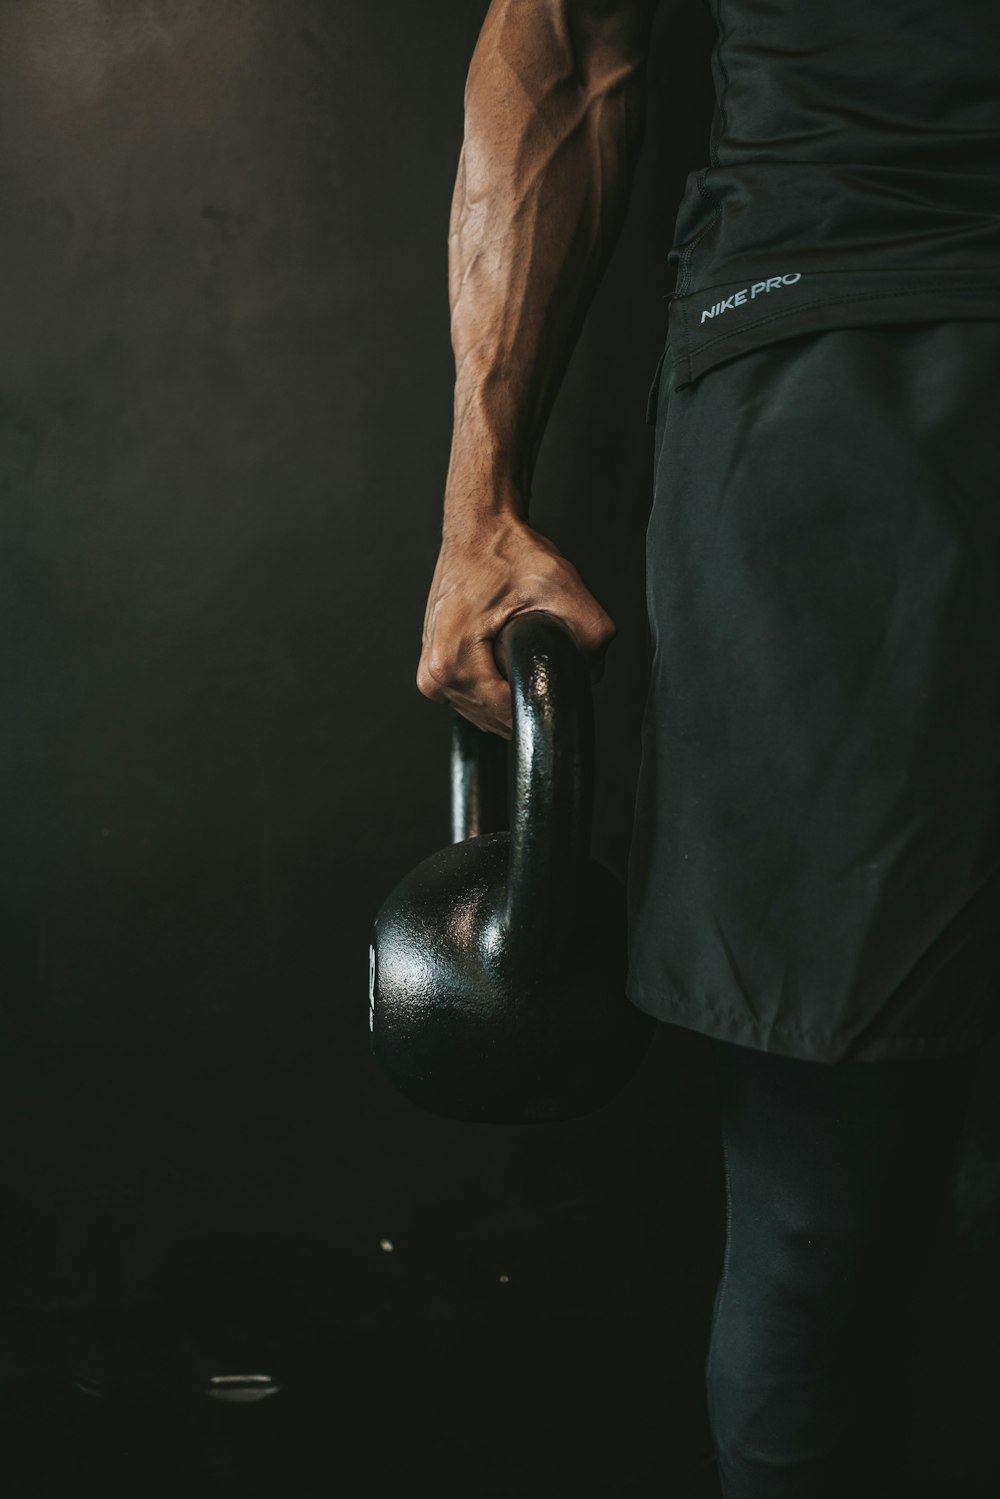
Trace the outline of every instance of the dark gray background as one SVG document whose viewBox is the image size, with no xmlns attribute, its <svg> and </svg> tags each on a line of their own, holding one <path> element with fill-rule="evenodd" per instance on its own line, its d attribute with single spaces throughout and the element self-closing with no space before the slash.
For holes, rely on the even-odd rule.
<svg viewBox="0 0 1000 1499">
<path fill-rule="evenodd" d="M 295 1495 L 315 1492 L 288 1465 L 318 1463 L 317 1493 L 359 1461 L 376 1496 L 420 1470 L 447 1493 L 568 1499 L 650 1493 L 651 1474 L 708 1495 L 701 1364 L 722 1239 L 722 1185 L 706 1051 L 700 1036 L 663 1029 L 634 1084 L 598 1115 L 541 1131 L 462 1126 L 422 1114 L 391 1090 L 367 1051 L 367 942 L 373 912 L 402 873 L 448 839 L 448 714 L 416 691 L 422 619 L 439 540 L 452 411 L 445 233 L 461 137 L 463 80 L 487 4 L 399 0 L 4 0 L 0 8 L 0 952 L 6 1332 L 0 1365 L 13 1424 L 56 1464 L 61 1445 L 35 1441 L 54 1426 L 72 1434 L 74 1472 L 111 1478 L 147 1453 L 163 1471 L 156 1411 L 102 1426 L 73 1380 L 95 1358 L 135 1367 L 138 1387 L 151 1366 L 275 1367 L 287 1387 L 278 1401 L 171 1429 L 172 1480 L 233 1477 L 245 1451 Z M 686 173 L 706 162 L 711 103 L 708 7 L 664 3 L 654 33 L 646 140 L 625 228 L 571 364 L 538 462 L 530 520 L 565 552 L 619 626 L 596 697 L 597 769 L 593 853 L 625 878 L 647 660 L 642 554 L 653 456 L 644 400 L 665 335 L 673 220 Z"/>
</svg>

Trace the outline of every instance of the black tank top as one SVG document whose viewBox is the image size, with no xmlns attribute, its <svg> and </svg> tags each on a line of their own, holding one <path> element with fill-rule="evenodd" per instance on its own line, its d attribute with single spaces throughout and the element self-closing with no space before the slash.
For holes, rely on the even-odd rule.
<svg viewBox="0 0 1000 1499">
<path fill-rule="evenodd" d="M 717 31 L 711 62 L 716 102 L 709 143 L 710 165 L 688 174 L 668 261 L 678 272 L 668 311 L 671 384 L 678 389 L 723 360 L 796 333 L 857 324 L 962 318 L 1000 319 L 1000 0 L 709 0 Z"/>
</svg>

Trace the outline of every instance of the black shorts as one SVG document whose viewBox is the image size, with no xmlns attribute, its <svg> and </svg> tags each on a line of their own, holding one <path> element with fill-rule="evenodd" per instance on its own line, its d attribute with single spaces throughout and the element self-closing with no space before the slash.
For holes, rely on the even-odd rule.
<svg viewBox="0 0 1000 1499">
<path fill-rule="evenodd" d="M 807 332 L 742 355 L 680 389 L 654 388 L 656 485 L 646 536 L 646 592 L 653 647 L 629 865 L 629 999 L 661 1020 L 756 1049 L 818 1061 L 933 1057 L 974 1047 L 994 1031 L 1000 1006 L 1000 321 L 940 321 Z"/>
</svg>

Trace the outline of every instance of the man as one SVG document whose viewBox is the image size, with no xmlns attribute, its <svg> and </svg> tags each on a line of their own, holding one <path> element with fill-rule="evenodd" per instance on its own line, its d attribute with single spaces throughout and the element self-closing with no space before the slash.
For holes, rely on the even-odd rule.
<svg viewBox="0 0 1000 1499">
<path fill-rule="evenodd" d="M 716 102 L 707 166 L 689 175 L 669 258 L 678 276 L 646 418 L 656 429 L 656 481 L 647 539 L 647 594 L 654 651 L 629 865 L 630 1000 L 647 1012 L 710 1037 L 721 1111 L 730 1221 L 707 1366 L 709 1411 L 725 1499 L 895 1492 L 905 1469 L 908 1313 L 944 1196 L 981 1045 L 995 1029 L 1000 945 L 1000 673 L 996 650 L 1000 572 L 1000 9 L 993 0 L 714 0 Z M 623 219 L 642 135 L 653 0 L 493 0 L 472 59 L 448 250 L 456 399 L 440 551 L 427 604 L 417 687 L 488 731 L 512 737 L 510 689 L 495 667 L 491 641 L 512 614 L 541 607 L 563 618 L 598 676 L 616 627 L 571 564 L 526 521 L 533 469 L 548 413 Z"/>
</svg>

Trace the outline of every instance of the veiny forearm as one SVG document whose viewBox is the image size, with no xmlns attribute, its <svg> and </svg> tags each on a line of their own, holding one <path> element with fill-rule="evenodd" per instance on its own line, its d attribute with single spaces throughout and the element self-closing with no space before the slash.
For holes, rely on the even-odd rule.
<svg viewBox="0 0 1000 1499">
<path fill-rule="evenodd" d="M 465 94 L 465 130 L 453 199 L 449 233 L 449 297 L 456 372 L 453 441 L 445 493 L 444 534 L 466 533 L 501 511 L 526 517 L 533 469 L 544 428 L 590 303 L 618 237 L 640 146 L 645 109 L 645 47 L 650 7 L 632 7 L 646 16 L 626 39 L 580 30 L 580 7 L 567 0 L 493 0 L 473 55 Z"/>
</svg>

